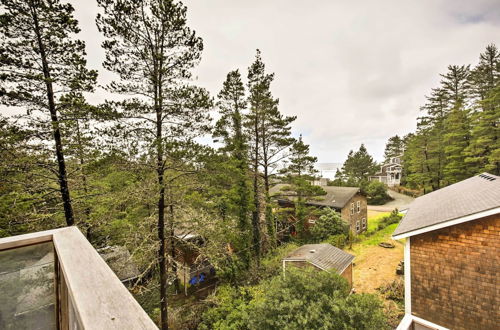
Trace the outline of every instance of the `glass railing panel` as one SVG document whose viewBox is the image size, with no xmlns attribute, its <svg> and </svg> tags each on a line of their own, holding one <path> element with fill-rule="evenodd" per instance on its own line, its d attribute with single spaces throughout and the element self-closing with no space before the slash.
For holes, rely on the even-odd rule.
<svg viewBox="0 0 500 330">
<path fill-rule="evenodd" d="M 0 329 L 57 329 L 55 306 L 56 296 L 54 281 L 55 275 L 54 247 L 52 242 L 42 243 L 0 251 Z"/>
</svg>

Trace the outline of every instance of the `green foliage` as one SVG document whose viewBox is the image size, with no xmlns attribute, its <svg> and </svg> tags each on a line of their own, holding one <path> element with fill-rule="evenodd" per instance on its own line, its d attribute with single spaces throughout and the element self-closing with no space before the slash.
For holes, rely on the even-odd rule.
<svg viewBox="0 0 500 330">
<path fill-rule="evenodd" d="M 301 269 L 289 267 L 286 272 L 286 279 L 281 276 L 277 276 L 255 287 L 235 289 L 225 288 L 215 296 L 215 307 L 207 311 L 204 315 L 204 321 L 200 329 L 348 329 L 382 329 L 386 327 L 381 300 L 372 295 L 364 294 L 349 295 L 349 288 L 345 279 L 336 274 L 314 270 L 309 268 Z"/>
<path fill-rule="evenodd" d="M 384 204 L 392 199 L 387 192 L 387 187 L 384 183 L 377 181 L 370 181 L 366 186 L 365 184 L 363 191 L 366 193 L 367 197 L 368 204 L 373 205 L 380 205 Z"/>
<path fill-rule="evenodd" d="M 384 154 L 385 161 L 389 161 L 392 157 L 396 157 L 402 155 L 404 150 L 404 141 L 397 135 L 394 136 L 389 138 L 387 143 L 386 144 Z"/>
<path fill-rule="evenodd" d="M 404 166 L 404 182 L 411 188 L 422 190 L 426 193 L 457 182 L 476 174 L 483 172 L 490 172 L 496 175 L 500 174 L 500 146 L 498 142 L 499 138 L 500 99 L 499 95 L 500 77 L 500 53 L 495 45 L 488 45 L 484 53 L 480 54 L 480 60 L 476 67 L 452 65 L 448 67 L 448 71 L 441 75 L 442 79 L 439 87 L 432 90 L 427 102 L 422 108 L 424 114 L 418 121 L 416 133 L 410 135 L 405 139 Z"/>
<path fill-rule="evenodd" d="M 284 174 L 283 181 L 288 184 L 285 190 L 292 192 L 295 196 L 294 202 L 296 223 L 295 226 L 300 237 L 306 236 L 305 227 L 305 222 L 312 210 L 306 206 L 306 201 L 311 199 L 316 196 L 324 195 L 325 191 L 319 186 L 312 185 L 310 182 L 314 180 L 317 170 L 313 167 L 318 158 L 309 155 L 309 146 L 302 141 L 302 136 L 292 145 L 288 161 L 280 173 Z"/>
<path fill-rule="evenodd" d="M 315 241 L 320 242 L 332 236 L 337 235 L 347 235 L 349 228 L 346 224 L 342 219 L 340 214 L 334 210 L 330 208 L 326 208 L 320 213 L 322 213 L 319 217 L 315 222 L 314 226 L 310 230 L 311 234 L 311 238 Z M 339 246 L 336 243 L 335 246 Z"/>
<path fill-rule="evenodd" d="M 399 223 L 399 222 L 402 218 L 402 216 L 397 209 L 394 209 L 390 214 L 390 215 L 382 217 L 379 222 L 377 229 L 380 230 L 381 230 L 392 224 L 394 224 Z"/>
<path fill-rule="evenodd" d="M 336 181 L 342 181 L 341 185 L 346 186 L 360 186 L 363 182 L 367 182 L 370 176 L 374 174 L 377 169 L 377 165 L 372 156 L 368 154 L 366 147 L 362 143 L 359 150 L 355 152 L 352 149 L 349 153 L 347 158 L 342 167 L 342 170 L 337 172 L 335 177 Z"/>
<path fill-rule="evenodd" d="M 349 233 L 345 234 L 338 234 L 330 236 L 323 242 L 328 243 L 332 245 L 341 249 L 345 247 L 350 241 L 349 242 L 350 237 Z"/>
</svg>

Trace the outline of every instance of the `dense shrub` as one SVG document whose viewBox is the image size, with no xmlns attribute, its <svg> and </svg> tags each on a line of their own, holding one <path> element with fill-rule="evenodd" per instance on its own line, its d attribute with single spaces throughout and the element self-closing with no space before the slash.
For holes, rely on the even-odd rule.
<svg viewBox="0 0 500 330">
<path fill-rule="evenodd" d="M 381 286 L 377 289 L 388 299 L 390 299 L 395 301 L 401 303 L 404 301 L 404 282 L 402 279 L 398 278 L 391 282 Z"/>
<path fill-rule="evenodd" d="M 368 204 L 373 205 L 380 205 L 384 204 L 392 199 L 387 193 L 387 186 L 379 181 L 371 181 L 362 187 L 362 189 L 367 195 Z"/>
<path fill-rule="evenodd" d="M 349 288 L 346 280 L 337 274 L 325 272 L 319 272 L 313 269 L 299 269 L 287 267 L 286 278 L 282 276 L 277 276 L 254 287 L 240 288 L 222 287 L 214 298 L 215 306 L 203 314 L 203 322 L 199 329 L 351 329 L 383 329 L 387 326 L 381 301 L 375 296 L 367 294 L 359 294 L 349 295 Z"/>
<path fill-rule="evenodd" d="M 394 209 L 391 213 L 390 215 L 383 217 L 378 225 L 378 230 L 381 230 L 392 224 L 397 223 L 401 220 L 402 216 L 397 209 Z"/>
<path fill-rule="evenodd" d="M 325 208 L 319 217 L 316 221 L 314 226 L 310 230 L 311 238 L 315 241 L 319 242 L 325 240 L 331 236 L 336 235 L 346 235 L 349 229 L 347 224 L 343 221 L 340 214 L 334 210 L 330 208 Z"/>
<path fill-rule="evenodd" d="M 348 243 L 348 235 L 344 234 L 336 234 L 338 235 L 333 235 L 329 237 L 323 242 L 328 243 L 341 249 L 347 245 Z"/>
</svg>

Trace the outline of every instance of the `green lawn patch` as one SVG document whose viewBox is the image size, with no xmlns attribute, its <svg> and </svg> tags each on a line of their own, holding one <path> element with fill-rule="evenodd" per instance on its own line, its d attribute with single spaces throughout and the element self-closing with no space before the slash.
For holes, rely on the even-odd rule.
<svg viewBox="0 0 500 330">
<path fill-rule="evenodd" d="M 371 232 L 376 231 L 378 228 L 378 226 L 383 219 L 385 217 L 390 215 L 392 213 L 388 212 L 386 212 L 377 215 L 373 217 L 369 217 L 368 220 L 368 231 Z"/>
</svg>

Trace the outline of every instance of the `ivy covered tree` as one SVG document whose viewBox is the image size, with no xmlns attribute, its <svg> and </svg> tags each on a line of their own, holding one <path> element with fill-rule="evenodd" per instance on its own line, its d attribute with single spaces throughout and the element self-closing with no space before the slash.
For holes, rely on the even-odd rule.
<svg viewBox="0 0 500 330">
<path fill-rule="evenodd" d="M 289 157 L 281 171 L 285 175 L 283 180 L 287 185 L 284 189 L 292 193 L 294 199 L 295 211 L 295 225 L 298 235 L 305 236 L 305 222 L 310 211 L 306 206 L 306 202 L 317 196 L 324 195 L 325 191 L 320 186 L 316 186 L 310 183 L 314 181 L 317 170 L 314 168 L 317 158 L 309 154 L 309 145 L 305 144 L 301 136 L 292 146 Z"/>
<path fill-rule="evenodd" d="M 74 8 L 68 3 L 62 3 L 58 0 L 2 0 L 0 20 L 0 100 L 4 105 L 24 107 L 28 114 L 24 119 L 27 127 L 37 131 L 35 141 L 39 142 L 40 148 L 44 148 L 47 141 L 53 140 L 56 162 L 56 173 L 67 225 L 73 225 L 75 221 L 70 193 L 60 117 L 61 105 L 60 98 L 73 91 L 92 91 L 96 82 L 97 72 L 86 68 L 85 51 L 85 43 L 74 36 L 79 32 L 78 22 L 73 15 Z"/>
<path fill-rule="evenodd" d="M 249 95 L 248 99 L 249 107 L 249 112 L 245 118 L 244 124 L 249 138 L 250 155 L 253 180 L 253 204 L 252 217 L 253 239 L 252 243 L 254 248 L 254 253 L 257 263 L 259 263 L 262 249 L 262 238 L 263 236 L 261 224 L 262 212 L 262 203 L 261 201 L 262 193 L 260 167 L 262 156 L 261 144 L 262 140 L 262 136 L 261 132 L 264 114 L 267 108 L 273 105 L 274 101 L 270 89 L 270 85 L 275 75 L 265 73 L 265 66 L 261 58 L 260 51 L 257 50 L 257 54 L 255 60 L 248 69 L 248 87 Z"/>
<path fill-rule="evenodd" d="M 215 138 L 222 138 L 223 145 L 222 150 L 228 158 L 226 166 L 231 166 L 230 177 L 225 178 L 230 180 L 230 203 L 238 220 L 239 237 L 236 246 L 237 251 L 242 251 L 242 258 L 248 268 L 250 261 L 248 254 L 251 245 L 252 231 L 250 221 L 251 205 L 251 199 L 252 193 L 249 180 L 248 148 L 247 137 L 244 133 L 243 124 L 243 118 L 245 114 L 247 103 L 244 85 L 241 79 L 240 72 L 237 70 L 229 72 L 218 95 L 218 106 L 221 117 L 216 124 L 214 134 Z"/>
<path fill-rule="evenodd" d="M 207 113 L 211 100 L 206 90 L 191 85 L 187 82 L 191 77 L 191 70 L 200 60 L 204 42 L 186 24 L 187 7 L 180 2 L 169 0 L 127 1 L 117 0 L 98 0 L 98 4 L 102 11 L 97 18 L 97 26 L 106 39 L 103 44 L 106 54 L 106 59 L 103 64 L 105 68 L 117 74 L 120 78 L 108 86 L 109 91 L 129 96 L 126 100 L 110 104 L 121 109 L 123 119 L 126 123 L 126 134 L 147 152 L 135 156 L 151 160 L 145 165 L 157 175 L 157 200 L 158 266 L 160 274 L 160 301 L 161 329 L 168 329 L 167 304 L 167 278 L 165 216 L 167 191 L 166 186 L 180 174 L 176 171 L 179 159 L 187 159 L 186 155 L 179 157 L 179 149 L 189 150 L 193 140 L 206 127 L 208 120 Z M 173 177 L 166 178 L 169 163 L 173 165 Z"/>
</svg>

